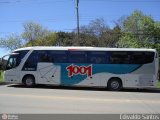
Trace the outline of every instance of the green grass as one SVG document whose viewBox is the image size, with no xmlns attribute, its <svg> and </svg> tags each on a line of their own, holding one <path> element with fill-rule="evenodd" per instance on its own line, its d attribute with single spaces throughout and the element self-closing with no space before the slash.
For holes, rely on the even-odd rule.
<svg viewBox="0 0 160 120">
<path fill-rule="evenodd" d="M 157 86 L 157 88 L 160 88 L 160 81 L 159 79 Z"/>
<path fill-rule="evenodd" d="M 0 71 L 0 82 L 3 82 L 3 71 Z"/>
</svg>

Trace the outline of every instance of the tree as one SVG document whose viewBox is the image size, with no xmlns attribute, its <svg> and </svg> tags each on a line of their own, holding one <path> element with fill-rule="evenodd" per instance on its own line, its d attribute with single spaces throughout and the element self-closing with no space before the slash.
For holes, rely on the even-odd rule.
<svg viewBox="0 0 160 120">
<path fill-rule="evenodd" d="M 119 26 L 118 25 L 116 26 L 112 29 L 106 30 L 105 33 L 104 31 L 100 37 L 100 44 L 99 42 L 100 46 L 107 47 L 116 47 L 117 46 L 117 42 L 118 42 L 121 36 L 121 30 Z"/>
<path fill-rule="evenodd" d="M 79 41 L 80 45 L 98 46 L 104 47 L 108 46 L 106 47 L 116 46 L 113 44 L 117 43 L 114 41 L 117 41 L 114 36 L 113 33 L 117 31 L 115 30 L 111 30 L 106 24 L 104 20 L 105 19 L 97 19 L 92 21 L 88 24 L 90 25 L 82 26 L 80 28 L 80 33 L 81 33 Z"/>
<path fill-rule="evenodd" d="M 104 32 L 110 28 L 105 24 L 105 23 L 104 19 L 100 18 L 102 19 L 97 19 L 93 20 L 88 24 L 90 25 L 82 26 L 80 28 L 80 33 L 83 33 L 91 35 L 96 35 L 98 37 Z"/>
<path fill-rule="evenodd" d="M 103 19 L 97 19 L 92 21 L 88 24 L 90 25 L 82 26 L 80 30 L 81 34 L 83 34 L 83 39 L 78 39 L 80 40 L 79 43 L 83 43 L 83 44 L 87 43 L 86 44 L 91 46 L 108 47 L 116 47 L 121 35 L 121 29 L 119 25 L 117 25 L 112 29 L 109 28 L 105 23 Z M 82 41 L 84 40 L 88 42 L 86 42 Z M 85 34 L 85 38 L 84 36 Z"/>
<path fill-rule="evenodd" d="M 56 45 L 57 35 L 57 34 L 53 32 L 50 32 L 45 35 L 46 36 L 40 37 L 38 38 L 33 41 L 29 41 L 26 45 L 27 46 L 34 46 L 32 45 L 37 46 L 55 46 Z"/>
<path fill-rule="evenodd" d="M 74 38 L 76 37 L 76 34 L 74 32 L 68 33 L 70 32 L 57 32 L 56 35 L 57 33 L 56 44 L 56 45 L 61 46 L 73 46 L 74 44 L 74 42 L 76 42 Z"/>
<path fill-rule="evenodd" d="M 0 58 L 0 76 L 2 74 L 2 71 L 4 71 L 6 67 L 7 64 L 7 60 L 4 60 L 4 59 Z M 1 71 L 1 70 L 3 70 Z"/>
<path fill-rule="evenodd" d="M 80 33 L 80 36 L 78 40 L 79 40 L 79 46 L 98 46 L 98 38 L 94 35 L 87 34 L 83 33 Z M 75 39 L 76 39 L 76 38 L 75 37 Z"/>
<path fill-rule="evenodd" d="M 159 23 L 155 22 L 151 16 L 144 15 L 141 11 L 134 11 L 131 15 L 125 18 L 122 22 L 122 26 L 121 28 L 123 33 L 118 44 L 120 48 L 121 47 L 136 47 L 141 48 L 139 47 L 148 48 L 158 48 L 158 47 L 160 43 L 160 28 Z"/>
<path fill-rule="evenodd" d="M 34 46 L 34 42 L 35 44 L 34 40 L 36 40 L 40 38 L 44 37 L 48 35 L 49 32 L 50 34 L 50 31 L 45 28 L 41 25 L 37 23 L 33 22 L 28 22 L 23 25 L 24 29 L 24 32 L 22 34 L 23 39 L 27 41 L 28 42 L 30 42 L 31 46 Z"/>
<path fill-rule="evenodd" d="M 16 34 L 10 34 L 12 35 L 5 37 L 7 38 L 1 38 L 0 41 L 0 47 L 5 48 L 9 50 L 13 50 L 24 46 L 24 42 L 21 37 L 22 36 L 20 36 Z"/>
</svg>

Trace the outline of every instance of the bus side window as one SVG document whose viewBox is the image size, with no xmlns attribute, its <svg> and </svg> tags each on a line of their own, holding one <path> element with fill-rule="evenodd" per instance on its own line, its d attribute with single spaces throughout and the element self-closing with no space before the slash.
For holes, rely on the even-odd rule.
<svg viewBox="0 0 160 120">
<path fill-rule="evenodd" d="M 134 64 L 141 64 L 145 63 L 145 58 L 146 60 L 144 52 L 134 51 L 136 52 L 132 52 L 133 61 L 131 62 Z"/>
<path fill-rule="evenodd" d="M 52 58 L 51 57 L 48 53 L 47 51 L 38 51 L 39 61 L 40 62 L 52 62 Z"/>
<path fill-rule="evenodd" d="M 89 53 L 88 51 L 87 58 L 88 63 L 99 64 L 103 64 L 108 63 L 107 56 L 107 52 L 101 51 L 90 51 Z"/>
<path fill-rule="evenodd" d="M 56 51 L 52 50 L 54 51 L 49 51 L 48 54 L 50 57 L 52 62 L 55 63 L 66 63 L 67 61 L 67 56 L 66 51 Z"/>
<path fill-rule="evenodd" d="M 82 51 L 69 51 L 68 54 L 68 62 L 71 63 L 86 63 L 86 52 Z"/>
<path fill-rule="evenodd" d="M 153 62 L 155 53 L 153 52 L 145 52 L 145 56 L 146 60 L 145 58 L 145 63 L 149 63 Z"/>
<path fill-rule="evenodd" d="M 20 59 L 23 59 L 25 55 L 30 51 L 28 50 L 23 50 L 19 52 L 20 54 Z"/>
<path fill-rule="evenodd" d="M 29 71 L 27 70 L 31 71 L 35 71 L 37 69 L 38 57 L 37 51 L 36 50 L 32 52 L 26 61 L 22 69 L 22 70 L 26 70 Z"/>
<path fill-rule="evenodd" d="M 113 64 L 130 64 L 130 61 L 131 57 L 129 53 L 130 52 L 124 51 L 112 51 L 114 52 L 110 52 L 110 63 Z"/>
</svg>

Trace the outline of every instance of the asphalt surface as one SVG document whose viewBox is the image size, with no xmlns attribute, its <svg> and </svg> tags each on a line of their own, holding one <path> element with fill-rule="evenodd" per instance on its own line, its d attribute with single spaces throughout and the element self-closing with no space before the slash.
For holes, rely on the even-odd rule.
<svg viewBox="0 0 160 120">
<path fill-rule="evenodd" d="M 13 85 L 0 85 L 0 113 L 25 113 L 23 114 L 28 113 L 26 114 L 33 113 L 46 113 L 65 113 L 83 113 L 88 114 L 93 113 L 102 114 L 106 113 L 108 114 L 113 113 L 111 114 L 122 113 L 150 113 L 148 114 L 155 113 L 160 113 L 160 90 L 124 90 L 117 92 L 108 91 L 104 89 L 90 88 L 73 88 L 67 87 L 45 86 L 39 86 L 32 88 L 25 88 L 24 86 L 20 85 L 15 85 L 11 84 Z"/>
</svg>

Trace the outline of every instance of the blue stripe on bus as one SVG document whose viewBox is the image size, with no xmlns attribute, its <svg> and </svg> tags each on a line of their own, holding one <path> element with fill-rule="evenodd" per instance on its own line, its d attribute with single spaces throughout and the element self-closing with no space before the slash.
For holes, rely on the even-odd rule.
<svg viewBox="0 0 160 120">
<path fill-rule="evenodd" d="M 143 65 L 139 64 L 92 64 L 92 73 L 93 75 L 99 73 L 105 73 L 120 74 L 125 74 L 130 73 L 136 70 Z M 80 83 L 82 81 L 87 78 L 87 77 L 86 73 L 85 75 L 79 75 L 81 74 L 75 75 L 72 77 L 68 77 L 68 72 L 66 68 L 67 67 L 72 64 L 64 63 L 62 64 L 57 64 L 61 66 L 61 84 L 64 85 L 72 85 Z M 81 65 L 85 66 L 89 66 L 91 64 L 74 64 L 72 65 L 83 66 Z"/>
</svg>

